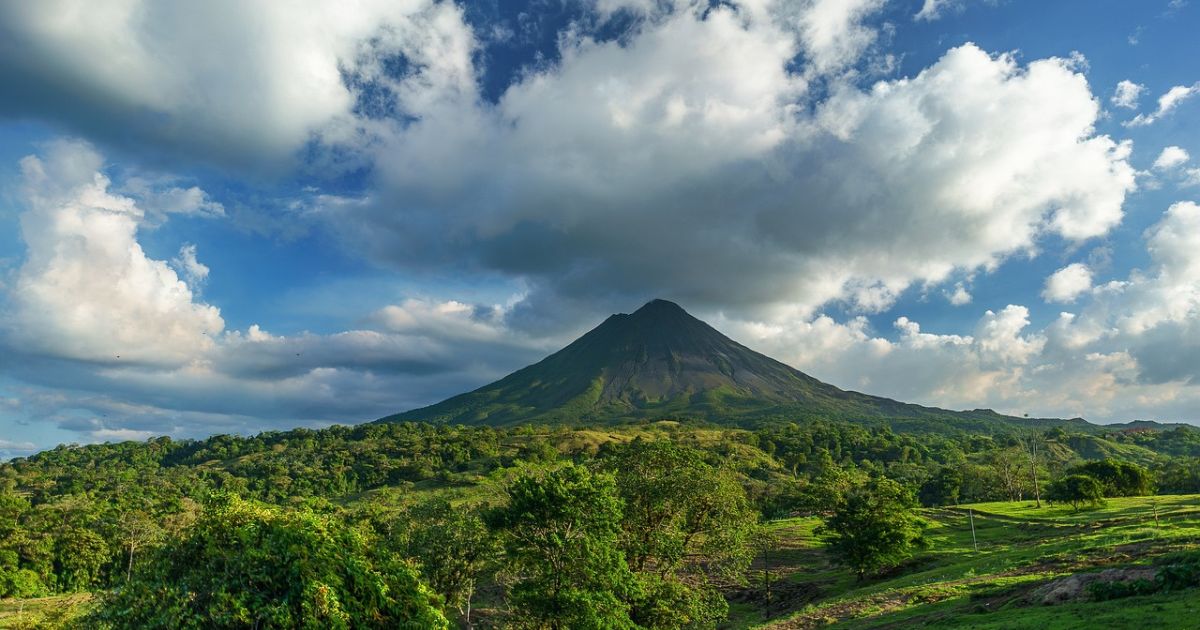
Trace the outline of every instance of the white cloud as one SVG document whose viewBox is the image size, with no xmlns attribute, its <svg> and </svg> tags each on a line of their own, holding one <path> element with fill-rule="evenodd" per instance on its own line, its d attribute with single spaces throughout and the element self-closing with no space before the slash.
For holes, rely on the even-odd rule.
<svg viewBox="0 0 1200 630">
<path fill-rule="evenodd" d="M 946 296 L 949 302 L 955 306 L 962 306 L 971 303 L 973 297 L 969 291 L 964 287 L 963 283 L 956 283 L 953 292 L 947 292 Z"/>
<path fill-rule="evenodd" d="M 197 186 L 183 187 L 176 185 L 176 181 L 171 178 L 148 179 L 143 177 L 134 176 L 125 179 L 119 193 L 135 198 L 140 208 L 157 223 L 164 222 L 170 215 L 197 216 L 207 218 L 217 218 L 226 216 L 224 206 L 210 197 L 206 192 Z"/>
<path fill-rule="evenodd" d="M 938 20 L 952 12 L 957 13 L 962 13 L 965 9 L 969 0 L 923 0 L 921 7 L 913 17 L 914 21 L 923 21 L 932 22 Z M 1002 4 L 1003 0 L 982 0 L 984 5 L 995 6 Z"/>
<path fill-rule="evenodd" d="M 1059 417 L 1083 416 L 1094 421 L 1124 421 L 1143 419 L 1198 422 L 1200 403 L 1200 312 L 1200 207 L 1191 201 L 1173 204 L 1145 234 L 1151 267 L 1077 295 L 1086 296 L 1076 313 L 1065 312 L 1042 330 L 1031 330 L 1028 311 L 1019 305 L 985 313 L 969 336 L 931 333 L 904 316 L 894 322 L 898 336 L 893 340 L 872 332 L 863 317 L 840 323 L 826 316 L 800 321 L 784 316 L 766 320 L 717 319 L 719 327 L 756 349 L 770 353 L 815 376 L 841 386 L 900 399 L 951 408 L 991 407 L 1006 413 Z M 1079 273 L 1080 285 L 1090 285 L 1090 279 Z"/>
<path fill-rule="evenodd" d="M 110 193 L 110 181 L 101 173 L 102 159 L 88 144 L 60 141 L 49 146 L 43 157 L 26 156 L 21 163 L 28 209 L 21 216 L 21 233 L 29 249 L 10 296 L 15 308 L 8 326 L 23 346 L 79 360 L 103 362 L 145 362 L 175 364 L 186 361 L 211 346 L 212 338 L 225 327 L 217 308 L 194 301 L 191 290 L 165 262 L 148 258 L 135 237 L 145 212 L 131 199 Z"/>
<path fill-rule="evenodd" d="M 809 0 L 798 17 L 802 43 L 807 54 L 810 70 L 815 74 L 825 74 L 839 70 L 853 64 L 875 41 L 878 33 L 872 28 L 864 25 L 865 18 L 879 11 L 887 0 Z"/>
<path fill-rule="evenodd" d="M 1185 169 L 1183 178 L 1180 185 L 1184 187 L 1193 187 L 1200 186 L 1200 168 L 1188 168 L 1190 169 Z"/>
<path fill-rule="evenodd" d="M 381 190 L 374 198 L 324 209 L 324 216 L 356 249 L 405 267 L 447 264 L 492 270 L 530 281 L 531 290 L 565 300 L 581 296 L 672 296 L 692 304 L 755 308 L 788 303 L 812 309 L 831 300 L 844 299 L 866 312 L 882 309 L 913 282 L 940 283 L 955 271 L 994 267 L 1011 254 L 1030 250 L 1047 233 L 1077 241 L 1103 235 L 1120 221 L 1125 194 L 1135 186 L 1128 145 L 1093 133 L 1100 107 L 1072 60 L 1043 59 L 1022 67 L 1009 55 L 991 56 L 972 44 L 953 49 L 916 77 L 880 82 L 863 91 L 843 83 L 808 116 L 794 104 L 808 96 L 803 73 L 788 73 L 800 40 L 779 24 L 721 6 L 702 16 L 685 12 L 642 23 L 621 42 L 565 41 L 560 65 L 529 75 L 508 89 L 495 108 L 461 101 L 380 139 L 377 158 Z"/>
<path fill-rule="evenodd" d="M 1058 302 L 1065 303 L 1072 302 L 1078 297 L 1092 288 L 1092 271 L 1085 265 L 1081 263 L 1073 263 L 1058 270 L 1047 278 L 1044 289 L 1041 295 L 1047 302 Z"/>
<path fill-rule="evenodd" d="M 5 325 L 26 360 L 9 367 L 37 386 L 72 390 L 46 405 L 48 417 L 98 436 L 172 428 L 180 434 L 368 418 L 449 395 L 517 367 L 545 349 L 528 318 L 662 293 L 700 310 L 726 305 L 735 329 L 839 384 L 919 402 L 1065 413 L 1084 408 L 1107 418 L 1123 412 L 1121 396 L 1146 397 L 1164 414 L 1196 399 L 1181 382 L 1194 362 L 1150 344 L 1195 337 L 1195 278 L 1187 254 L 1190 210 L 1177 207 L 1148 235 L 1154 268 L 1089 292 L 1089 302 L 1038 332 L 1021 305 L 984 313 L 971 335 L 934 334 L 900 317 L 895 341 L 874 335 L 863 317 L 841 323 L 812 313 L 831 300 L 871 313 L 886 308 L 914 282 L 933 286 L 1037 249 L 1047 237 L 1077 242 L 1107 234 L 1121 219 L 1125 195 L 1135 187 L 1129 145 L 1094 132 L 1101 109 L 1075 59 L 1041 59 L 1025 64 L 967 43 L 917 74 L 864 85 L 854 69 L 870 62 L 881 1 L 691 3 L 607 2 L 646 13 L 617 41 L 596 41 L 581 27 L 560 37 L 561 61 L 530 68 L 492 104 L 479 97 L 476 41 L 455 4 L 413 1 L 358 5 L 357 10 L 262 7 L 123 5 L 5 5 L 0 34 L 29 55 L 3 67 L 33 95 L 18 101 L 28 114 L 52 117 L 116 142 L 108 130 L 140 129 L 137 141 L 183 146 L 217 160 L 288 154 L 311 140 L 372 165 L 379 188 L 357 199 L 316 195 L 310 214 L 324 217 L 357 249 L 407 269 L 446 265 L 527 282 L 529 296 L 511 309 L 432 298 L 377 305 L 351 329 L 335 334 L 226 332 L 218 310 L 193 292 L 207 274 L 194 249 L 182 248 L 174 270 L 142 251 L 137 232 L 171 215 L 221 216 L 226 208 L 189 182 L 152 178 L 110 184 L 95 153 L 78 148 L 26 161 L 31 199 L 22 230 L 30 250 Z M 353 108 L 368 91 L 404 120 L 384 120 Z M 412 72 L 396 77 L 382 60 L 399 55 L 411 61 Z M 1173 89 L 1158 102 L 1161 117 L 1187 96 Z M 947 299 L 965 305 L 971 295 L 959 284 Z"/>
<path fill-rule="evenodd" d="M 0 316 L 0 353 L 17 359 L 3 363 L 3 374 L 25 383 L 33 392 L 19 400 L 0 397 L 0 411 L 31 422 L 52 422 L 89 440 L 140 439 L 151 434 L 202 435 L 218 430 L 247 431 L 269 427 L 365 420 L 424 404 L 486 382 L 535 359 L 559 339 L 527 336 L 507 326 L 512 304 L 483 306 L 450 300 L 409 299 L 357 318 L 363 327 L 329 334 L 274 335 L 255 325 L 242 332 L 225 330 L 218 308 L 198 301 L 194 289 L 211 274 L 192 244 L 184 244 L 172 264 L 148 257 L 137 240 L 139 228 L 149 217 L 133 199 L 112 193 L 124 184 L 109 181 L 101 156 L 85 142 L 60 141 L 21 161 L 25 182 L 26 207 L 20 218 L 28 254 Z M 0 456 L 20 450 L 10 444 L 0 448 Z"/>
<path fill-rule="evenodd" d="M 187 280 L 190 288 L 194 290 L 203 284 L 210 272 L 210 268 L 197 260 L 197 247 L 193 244 L 186 244 L 181 247 L 177 256 L 172 262 L 176 268 L 182 273 Z"/>
<path fill-rule="evenodd" d="M 377 56 L 359 57 L 372 44 L 379 52 L 411 55 L 418 74 L 438 81 L 450 76 L 462 58 L 446 48 L 473 39 L 455 3 L 430 0 L 353 0 L 346 2 L 243 3 L 228 0 L 170 5 L 140 0 L 99 3 L 83 0 L 49 0 L 37 3 L 0 3 L 0 40 L 5 41 L 0 81 L 23 88 L 0 95 L 0 103 L 21 114 L 63 120 L 73 128 L 114 143 L 138 142 L 177 148 L 190 159 L 198 155 L 244 167 L 267 168 L 286 163 L 286 158 L 314 136 L 344 134 L 357 100 L 343 80 L 343 69 L 355 73 Z"/>
<path fill-rule="evenodd" d="M 1161 171 L 1170 170 L 1187 162 L 1190 158 L 1187 151 L 1177 146 L 1169 146 L 1163 149 L 1153 164 L 1153 168 Z"/>
<path fill-rule="evenodd" d="M 1122 80 L 1118 84 L 1110 100 L 1113 105 L 1128 109 L 1136 109 L 1141 95 L 1145 90 L 1145 86 L 1128 80 Z"/>
<path fill-rule="evenodd" d="M 933 21 L 941 17 L 941 12 L 945 7 L 954 5 L 953 0 L 924 0 L 920 9 L 914 16 L 915 20 Z"/>
<path fill-rule="evenodd" d="M 1130 127 L 1147 126 L 1170 114 L 1185 101 L 1200 93 L 1200 81 L 1190 86 L 1175 86 L 1159 97 L 1157 110 L 1151 114 L 1141 114 L 1123 124 Z"/>
<path fill-rule="evenodd" d="M 1133 187 L 1127 147 L 1093 132 L 1099 108 L 1075 59 L 1042 59 L 1021 67 L 1008 55 L 991 56 L 971 44 L 954 49 L 918 76 L 854 88 L 878 36 L 873 21 L 884 0 L 707 3 L 612 0 L 597 5 L 600 18 L 622 7 L 643 13 L 617 41 L 595 41 L 581 23 L 561 33 L 559 62 L 530 68 L 491 105 L 480 97 L 475 53 L 480 45 L 454 3 L 419 0 L 360 2 L 351 7 L 206 4 L 173 8 L 132 0 L 115 6 L 63 0 L 5 7 L 3 35 L 26 53 L 3 66 L 31 88 L 14 104 L 105 137 L 105 129 L 140 130 L 140 141 L 187 147 L 189 154 L 261 162 L 313 142 L 319 169 L 322 155 L 344 156 L 377 174 L 379 189 L 352 201 L 327 197 L 317 211 L 357 249 L 408 267 L 447 264 L 496 271 L 568 300 L 587 289 L 606 295 L 674 295 L 711 304 L 722 287 L 738 286 L 731 301 L 746 305 L 800 301 L 809 308 L 841 298 L 866 311 L 883 309 L 912 282 L 941 282 L 954 271 L 992 266 L 1054 232 L 1074 241 L 1102 235 L 1120 220 L 1124 194 Z M 163 185 L 146 195 L 122 190 L 145 215 L 179 212 L 218 214 L 225 209 L 188 184 Z M 822 100 L 808 89 L 810 80 L 824 80 L 832 97 Z M 390 62 L 405 59 L 407 71 L 397 74 Z M 60 91 L 65 84 L 80 92 L 67 99 Z"/>
</svg>

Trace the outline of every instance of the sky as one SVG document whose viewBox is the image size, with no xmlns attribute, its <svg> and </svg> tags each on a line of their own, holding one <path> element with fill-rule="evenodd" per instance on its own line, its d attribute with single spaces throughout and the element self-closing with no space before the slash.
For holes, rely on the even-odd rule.
<svg viewBox="0 0 1200 630">
<path fill-rule="evenodd" d="M 1110 422 L 1146 419 L 1200 423 L 1200 68 L 1200 2 L 1185 0 L 377 0 L 320 2 L 0 1 L 0 458 L 17 457 L 59 444 L 240 433 L 366 421 L 470 390 L 540 358 L 617 312 L 630 312 L 653 297 L 673 300 L 736 340 L 841 387 L 928 405 Z"/>
</svg>

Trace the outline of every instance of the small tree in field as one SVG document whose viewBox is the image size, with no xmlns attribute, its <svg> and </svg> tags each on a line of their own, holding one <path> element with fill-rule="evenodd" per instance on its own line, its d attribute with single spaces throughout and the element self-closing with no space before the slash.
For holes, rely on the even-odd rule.
<svg viewBox="0 0 1200 630">
<path fill-rule="evenodd" d="M 895 566 L 912 555 L 913 550 L 924 546 L 923 531 L 925 523 L 915 515 L 912 496 L 896 482 L 885 478 L 878 478 L 853 488 L 841 497 L 832 513 L 819 530 L 831 552 L 838 561 L 854 570 L 860 581 L 868 574 Z"/>
<path fill-rule="evenodd" d="M 1081 505 L 1088 504 L 1094 506 L 1102 504 L 1104 500 L 1104 487 L 1102 483 L 1091 476 L 1080 474 L 1073 474 L 1065 477 L 1050 485 L 1048 496 L 1051 500 L 1069 503 L 1077 512 Z"/>
</svg>

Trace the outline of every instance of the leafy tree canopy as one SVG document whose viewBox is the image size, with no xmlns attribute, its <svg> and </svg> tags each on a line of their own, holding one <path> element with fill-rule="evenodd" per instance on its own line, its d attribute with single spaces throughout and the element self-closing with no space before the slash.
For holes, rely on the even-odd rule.
<svg viewBox="0 0 1200 630">
<path fill-rule="evenodd" d="M 860 580 L 870 573 L 896 566 L 911 555 L 914 550 L 924 546 L 923 532 L 924 522 L 915 514 L 912 496 L 899 484 L 887 478 L 876 478 L 847 492 L 838 503 L 832 515 L 827 518 L 820 531 L 834 557 L 855 571 Z"/>
<path fill-rule="evenodd" d="M 405 564 L 371 557 L 369 540 L 359 531 L 307 510 L 281 510 L 247 502 L 230 495 L 219 495 L 211 499 L 198 522 L 182 538 L 159 549 L 137 568 L 128 584 L 105 597 L 88 625 L 104 628 L 160 628 L 164 629 L 219 628 L 378 628 L 433 629 L 450 627 L 438 607 L 438 598 L 419 582 L 415 570 Z"/>
</svg>

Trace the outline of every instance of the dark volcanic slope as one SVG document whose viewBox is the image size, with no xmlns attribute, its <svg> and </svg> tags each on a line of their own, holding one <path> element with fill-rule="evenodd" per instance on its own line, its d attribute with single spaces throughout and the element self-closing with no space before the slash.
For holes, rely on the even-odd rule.
<svg viewBox="0 0 1200 630">
<path fill-rule="evenodd" d="M 545 359 L 475 391 L 456 396 L 435 405 L 390 416 L 382 421 L 414 420 L 468 424 L 506 424 L 520 422 L 604 422 L 635 418 L 696 418 L 719 422 L 742 422 L 747 420 L 824 418 L 859 419 L 907 418 L 949 422 L 965 429 L 1018 420 L 989 411 L 949 412 L 841 390 L 737 343 L 669 301 L 654 300 L 632 314 L 614 314 L 596 328 Z"/>
</svg>

